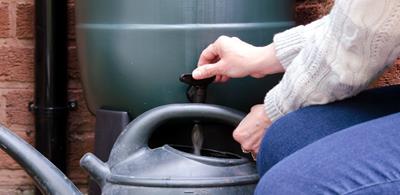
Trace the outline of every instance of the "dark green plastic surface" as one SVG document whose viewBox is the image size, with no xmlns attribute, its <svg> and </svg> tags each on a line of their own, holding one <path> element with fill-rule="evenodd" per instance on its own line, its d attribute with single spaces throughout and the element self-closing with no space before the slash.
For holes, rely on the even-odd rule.
<svg viewBox="0 0 400 195">
<path fill-rule="evenodd" d="M 203 49 L 221 35 L 234 36 L 258 46 L 266 45 L 272 41 L 273 34 L 293 26 L 292 16 L 293 0 L 111 0 L 78 0 L 77 5 L 77 31 L 79 60 L 86 98 L 92 111 L 100 107 L 109 109 L 126 110 L 133 116 L 137 116 L 145 111 L 160 105 L 187 102 L 185 93 L 187 86 L 179 81 L 179 76 L 183 73 L 191 72 L 195 68 L 199 55 Z M 207 102 L 232 107 L 247 112 L 250 106 L 262 102 L 266 92 L 278 82 L 279 76 L 271 76 L 264 79 L 234 79 L 225 84 L 213 84 L 209 86 Z"/>
</svg>

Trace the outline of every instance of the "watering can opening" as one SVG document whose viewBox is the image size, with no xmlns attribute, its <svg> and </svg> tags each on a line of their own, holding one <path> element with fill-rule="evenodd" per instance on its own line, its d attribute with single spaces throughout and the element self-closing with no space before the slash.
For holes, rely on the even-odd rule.
<svg viewBox="0 0 400 195">
<path fill-rule="evenodd" d="M 241 159 L 244 157 L 239 156 L 239 155 L 227 152 L 219 151 L 206 148 L 202 148 L 201 151 L 201 156 L 204 157 L 209 158 L 228 159 Z M 168 145 L 171 147 L 179 151 L 184 152 L 187 157 L 192 158 L 197 157 L 197 155 L 193 155 L 193 147 L 188 146 L 176 145 Z"/>
<path fill-rule="evenodd" d="M 192 129 L 195 122 L 188 120 L 171 120 L 157 128 L 151 136 L 148 143 L 149 148 L 154 149 L 165 145 L 169 145 L 172 147 L 178 146 L 176 149 L 189 153 L 193 154 L 195 152 L 194 150 L 192 138 Z M 235 127 L 227 125 L 217 123 L 213 122 L 201 123 L 203 134 L 204 141 L 203 139 L 202 149 L 200 153 L 202 157 L 203 156 L 211 155 L 209 151 L 215 151 L 232 154 L 236 156 L 244 157 L 250 160 L 254 159 L 248 154 L 243 154 L 239 143 L 236 142 L 232 137 L 232 133 Z M 221 157 L 225 155 L 221 155 Z"/>
</svg>

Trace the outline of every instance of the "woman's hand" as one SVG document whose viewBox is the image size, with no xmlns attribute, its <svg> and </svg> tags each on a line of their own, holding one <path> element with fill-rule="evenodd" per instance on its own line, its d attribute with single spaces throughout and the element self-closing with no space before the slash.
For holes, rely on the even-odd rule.
<svg viewBox="0 0 400 195">
<path fill-rule="evenodd" d="M 233 134 L 234 139 L 241 144 L 242 150 L 246 153 L 250 152 L 255 160 L 258 151 L 262 140 L 265 134 L 266 128 L 268 128 L 272 122 L 270 121 L 265 112 L 263 104 L 259 104 L 252 107 L 250 113 L 245 117 L 234 131 Z"/>
<path fill-rule="evenodd" d="M 208 46 L 201 54 L 198 63 L 198 68 L 193 71 L 193 77 L 196 79 L 202 79 L 217 76 L 215 82 L 224 82 L 231 78 L 239 78 L 249 76 L 249 75 L 255 78 L 261 78 L 268 74 L 272 74 L 285 71 L 275 55 L 275 50 L 273 44 L 263 47 L 256 47 L 247 43 L 246 43 L 235 37 L 221 36 L 213 43 Z"/>
</svg>

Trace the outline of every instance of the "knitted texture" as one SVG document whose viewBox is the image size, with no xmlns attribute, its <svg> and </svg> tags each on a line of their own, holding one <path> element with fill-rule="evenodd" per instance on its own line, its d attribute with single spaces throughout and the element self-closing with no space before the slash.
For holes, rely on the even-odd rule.
<svg viewBox="0 0 400 195">
<path fill-rule="evenodd" d="M 315 21 L 305 26 L 301 25 L 294 28 L 295 29 L 288 30 L 283 33 L 278 34 L 274 36 L 274 43 L 280 43 L 275 45 L 275 49 L 277 53 L 277 56 L 285 70 L 293 60 L 304 46 L 305 41 L 309 38 L 314 35 L 314 31 L 317 31 L 317 29 L 321 28 L 327 18 L 326 16 L 325 18 Z"/>
<path fill-rule="evenodd" d="M 267 93 L 265 100 L 265 108 L 268 115 L 273 122 L 287 113 L 308 105 L 325 104 L 336 100 L 340 100 L 355 95 L 367 87 L 369 83 L 383 71 L 387 64 L 392 64 L 400 52 L 400 4 L 400 0 L 386 0 L 382 1 L 370 0 L 337 0 L 330 14 L 309 26 L 297 27 L 275 36 L 274 43 L 277 49 L 277 56 L 285 67 L 286 71 L 280 83 Z"/>
</svg>

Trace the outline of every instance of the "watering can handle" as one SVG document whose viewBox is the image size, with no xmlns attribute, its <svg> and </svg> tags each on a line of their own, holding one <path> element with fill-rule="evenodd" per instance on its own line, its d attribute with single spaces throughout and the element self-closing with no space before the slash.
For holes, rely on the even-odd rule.
<svg viewBox="0 0 400 195">
<path fill-rule="evenodd" d="M 157 107 L 142 114 L 129 124 L 121 134 L 114 145 L 113 149 L 112 149 L 108 163 L 111 166 L 125 159 L 136 152 L 144 149 L 148 149 L 148 140 L 157 127 L 172 119 L 179 119 L 203 121 L 213 121 L 233 126 L 237 126 L 243 118 L 244 114 L 238 111 L 226 107 L 206 104 L 196 104 L 192 103 L 190 104 L 173 104 Z"/>
<path fill-rule="evenodd" d="M 11 131 L 1 125 L 0 126 L 0 148 L 6 152 L 23 167 L 32 178 L 35 182 L 37 186 L 43 194 L 71 195 L 78 195 L 82 194 L 78 189 L 61 171 L 39 152 L 21 138 L 16 135 Z"/>
</svg>

